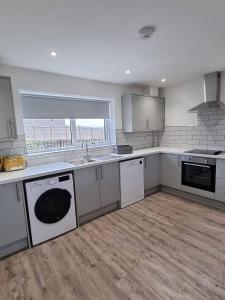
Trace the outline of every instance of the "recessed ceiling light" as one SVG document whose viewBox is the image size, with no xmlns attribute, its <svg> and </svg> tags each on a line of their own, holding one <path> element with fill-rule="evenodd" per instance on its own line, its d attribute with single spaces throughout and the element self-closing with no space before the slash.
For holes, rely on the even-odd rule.
<svg viewBox="0 0 225 300">
<path fill-rule="evenodd" d="M 126 74 L 130 74 L 132 72 L 130 70 L 126 70 L 125 72 Z"/>
<path fill-rule="evenodd" d="M 51 51 L 50 55 L 51 53 L 51 56 L 55 56 L 53 57 L 57 56 L 57 55 L 56 51 Z"/>
<path fill-rule="evenodd" d="M 162 77 L 161 82 L 166 82 L 166 80 L 167 79 L 163 78 Z"/>
</svg>

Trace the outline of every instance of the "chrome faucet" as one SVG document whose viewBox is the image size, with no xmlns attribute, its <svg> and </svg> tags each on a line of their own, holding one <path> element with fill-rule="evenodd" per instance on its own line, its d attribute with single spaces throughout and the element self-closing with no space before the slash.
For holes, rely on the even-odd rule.
<svg viewBox="0 0 225 300">
<path fill-rule="evenodd" d="M 84 148 L 84 144 L 86 144 L 85 148 L 86 150 L 86 155 L 82 156 L 87 160 L 91 159 L 90 158 L 88 147 L 88 142 L 86 140 L 82 140 L 82 148 Z"/>
</svg>

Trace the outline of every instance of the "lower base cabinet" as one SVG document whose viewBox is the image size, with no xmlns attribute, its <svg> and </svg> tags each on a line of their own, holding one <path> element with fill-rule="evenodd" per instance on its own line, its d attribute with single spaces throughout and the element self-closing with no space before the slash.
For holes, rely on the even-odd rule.
<svg viewBox="0 0 225 300">
<path fill-rule="evenodd" d="M 75 171 L 75 190 L 76 196 L 77 212 L 78 216 L 82 216 L 96 210 L 100 208 L 99 184 L 99 182 L 98 167 L 86 167 L 88 168 L 80 169 Z"/>
<path fill-rule="evenodd" d="M 115 162 L 117 163 L 111 163 L 100 166 L 100 197 L 101 207 L 105 207 L 106 206 L 114 203 L 120 201 L 120 178 L 119 163 Z"/>
<path fill-rule="evenodd" d="M 120 201 L 120 187 L 119 166 L 119 162 L 114 162 L 116 163 L 111 163 L 94 167 L 89 167 L 75 171 L 75 187 L 77 208 L 78 216 L 82 216 L 95 211 L 106 206 Z"/>
<path fill-rule="evenodd" d="M 16 250 L 20 250 L 16 244 L 18 241 L 18 245 L 21 245 L 24 249 L 24 242 L 26 245 L 27 233 L 25 214 L 24 207 L 24 202 L 22 194 L 22 183 L 13 183 L 0 186 L 0 256 L 4 256 L 12 253 Z M 26 240 L 21 243 L 20 241 L 24 240 Z"/>
<path fill-rule="evenodd" d="M 181 190 L 181 165 L 180 156 L 175 154 L 161 154 L 160 173 L 160 181 L 161 185 L 162 185 L 173 188 L 179 190 Z"/>
<path fill-rule="evenodd" d="M 215 196 L 215 200 L 223 202 L 225 202 L 225 160 L 217 159 L 216 166 L 216 181 Z"/>
<path fill-rule="evenodd" d="M 160 154 L 154 154 L 144 157 L 144 190 L 147 191 L 154 187 L 159 186 L 160 182 Z"/>
</svg>

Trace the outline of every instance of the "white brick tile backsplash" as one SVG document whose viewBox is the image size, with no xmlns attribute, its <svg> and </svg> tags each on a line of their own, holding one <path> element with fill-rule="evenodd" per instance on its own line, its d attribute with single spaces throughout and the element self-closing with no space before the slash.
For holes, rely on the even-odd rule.
<svg viewBox="0 0 225 300">
<path fill-rule="evenodd" d="M 152 132 L 124 133 L 121 129 L 117 129 L 112 135 L 116 136 L 116 140 L 114 142 L 117 144 L 130 144 L 135 149 L 147 148 L 157 146 L 192 148 L 203 148 L 225 150 L 225 110 L 220 110 L 210 109 L 212 110 L 203 111 L 198 113 L 198 122 L 197 126 L 174 126 L 166 127 L 164 131 Z M 66 160 L 71 160 L 82 157 L 86 151 L 82 149 L 75 149 L 62 152 L 49 153 L 38 155 L 26 156 L 30 165 L 35 165 Z M 25 141 L 24 134 L 18 134 L 18 139 L 12 142 L 0 142 L 0 151 L 3 155 L 12 154 L 25 154 Z M 97 147 L 89 150 L 91 155 L 104 155 L 112 152 L 112 146 L 107 146 L 105 147 Z"/>
<path fill-rule="evenodd" d="M 166 146 L 173 147 L 173 145 L 183 143 L 186 139 L 186 144 L 183 146 L 188 146 L 192 148 L 199 147 L 203 148 L 214 149 L 225 150 L 225 111 L 223 110 L 210 109 L 210 110 L 203 111 L 198 113 L 198 124 L 195 128 L 194 126 L 188 127 L 183 127 L 183 126 L 178 129 L 176 126 L 172 127 L 168 127 L 162 132 L 158 132 L 158 146 Z M 179 132 L 182 132 L 183 136 L 180 135 Z"/>
</svg>

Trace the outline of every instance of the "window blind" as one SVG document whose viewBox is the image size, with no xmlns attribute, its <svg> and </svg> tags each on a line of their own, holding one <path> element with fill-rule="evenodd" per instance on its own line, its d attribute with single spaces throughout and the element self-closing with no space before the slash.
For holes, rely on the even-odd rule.
<svg viewBox="0 0 225 300">
<path fill-rule="evenodd" d="M 65 98 L 39 96 L 27 95 L 22 95 L 22 99 L 23 117 L 25 119 L 109 119 L 109 101 L 103 100 L 93 100 Z"/>
</svg>

